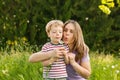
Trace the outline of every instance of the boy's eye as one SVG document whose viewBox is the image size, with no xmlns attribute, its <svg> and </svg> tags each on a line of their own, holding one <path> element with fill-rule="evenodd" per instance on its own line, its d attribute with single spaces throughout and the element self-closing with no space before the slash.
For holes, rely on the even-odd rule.
<svg viewBox="0 0 120 80">
<path fill-rule="evenodd" d="M 54 30 L 53 33 L 56 33 Z"/>
</svg>

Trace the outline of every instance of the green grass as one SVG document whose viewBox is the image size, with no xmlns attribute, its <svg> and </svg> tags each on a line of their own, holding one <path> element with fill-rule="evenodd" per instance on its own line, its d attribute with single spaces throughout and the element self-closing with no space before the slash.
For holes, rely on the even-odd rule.
<svg viewBox="0 0 120 80">
<path fill-rule="evenodd" d="M 19 53 L 8 55 L 0 55 L 0 80 L 41 80 L 42 78 L 42 67 L 40 63 L 33 63 L 35 64 L 28 62 L 29 54 L 28 52 L 22 52 L 24 53 Z"/>
<path fill-rule="evenodd" d="M 28 57 L 29 59 L 30 53 L 28 52 L 17 52 L 13 54 L 8 55 L 7 53 L 3 55 L 3 54 L 4 53 L 0 52 L 0 80 L 42 80 L 42 67 L 40 63 L 32 63 L 28 62 Z M 91 52 L 90 57 L 92 72 L 91 76 L 89 80 L 120 80 L 120 59 L 118 58 L 116 58 L 111 55 L 98 54 L 97 52 Z"/>
<path fill-rule="evenodd" d="M 90 56 L 91 60 L 92 74 L 89 80 L 120 80 L 120 58 L 115 57 L 112 55 L 104 55 L 104 53 L 98 54 L 96 53 L 98 52 L 92 52 Z"/>
</svg>

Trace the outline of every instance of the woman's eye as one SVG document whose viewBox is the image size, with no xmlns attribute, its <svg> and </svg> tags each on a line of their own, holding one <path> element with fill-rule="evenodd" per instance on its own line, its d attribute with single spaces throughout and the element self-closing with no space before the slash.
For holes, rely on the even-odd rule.
<svg viewBox="0 0 120 80">
<path fill-rule="evenodd" d="M 70 30 L 70 33 L 73 33 L 73 30 Z"/>
</svg>

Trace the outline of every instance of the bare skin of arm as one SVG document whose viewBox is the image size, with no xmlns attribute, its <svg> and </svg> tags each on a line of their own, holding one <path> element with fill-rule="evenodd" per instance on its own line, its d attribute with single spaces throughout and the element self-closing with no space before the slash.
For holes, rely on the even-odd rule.
<svg viewBox="0 0 120 80">
<path fill-rule="evenodd" d="M 53 62 L 57 60 L 57 58 L 50 58 L 50 59 L 43 61 L 41 61 L 42 65 L 44 66 L 48 66 L 52 64 Z"/>
<path fill-rule="evenodd" d="M 47 52 L 43 52 L 39 51 L 41 52 L 33 53 L 29 58 L 29 62 L 37 62 L 46 60 L 50 59 L 53 53 L 52 51 Z"/>
<path fill-rule="evenodd" d="M 39 51 L 41 52 L 33 53 L 29 58 L 29 62 L 40 62 L 51 59 L 52 58 L 60 58 L 64 55 L 63 54 L 61 50 L 61 48 L 57 48 L 59 49 L 55 49 L 51 51 L 45 52 Z"/>
<path fill-rule="evenodd" d="M 54 57 L 50 57 L 52 58 L 42 61 L 41 62 L 43 66 L 48 66 L 52 64 L 52 63 L 58 59 L 59 58 Z M 67 51 L 65 51 L 63 50 L 62 52 L 64 56 L 63 56 L 65 60 L 65 63 L 68 64 L 69 63 Z"/>
<path fill-rule="evenodd" d="M 75 60 L 75 54 L 70 53 L 69 56 L 70 63 L 73 67 L 76 72 L 82 76 L 87 79 L 87 77 L 88 79 L 91 73 L 91 69 L 90 62 L 89 61 L 83 62 L 80 63 L 82 64 L 78 64 Z"/>
</svg>

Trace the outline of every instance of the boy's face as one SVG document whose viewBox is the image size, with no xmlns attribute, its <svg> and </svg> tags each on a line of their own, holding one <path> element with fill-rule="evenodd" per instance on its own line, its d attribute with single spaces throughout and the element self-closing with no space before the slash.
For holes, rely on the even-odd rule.
<svg viewBox="0 0 120 80">
<path fill-rule="evenodd" d="M 63 33 L 63 28 L 60 26 L 52 26 L 50 32 L 49 31 L 48 36 L 53 44 L 58 44 L 62 37 Z"/>
</svg>

